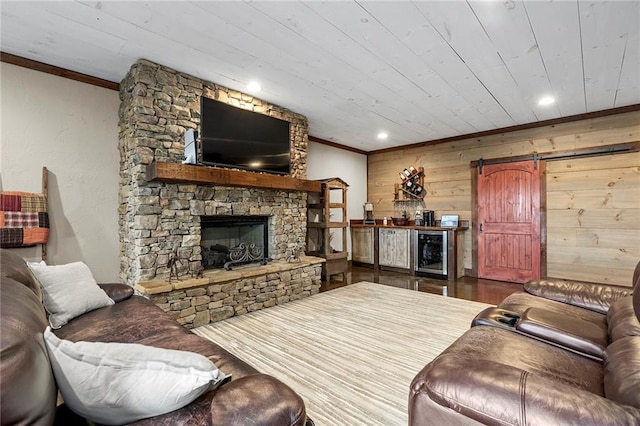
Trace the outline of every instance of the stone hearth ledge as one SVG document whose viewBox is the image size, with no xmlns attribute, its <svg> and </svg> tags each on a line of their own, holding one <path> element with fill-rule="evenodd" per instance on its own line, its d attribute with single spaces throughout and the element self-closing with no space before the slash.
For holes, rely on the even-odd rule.
<svg viewBox="0 0 640 426">
<path fill-rule="evenodd" d="M 300 256 L 298 261 L 286 262 L 273 262 L 266 265 L 245 265 L 237 266 L 232 270 L 228 271 L 223 269 L 208 270 L 204 272 L 202 278 L 193 278 L 174 280 L 170 284 L 167 279 L 159 279 L 139 282 L 134 288 L 138 294 L 145 296 L 149 296 L 176 290 L 186 289 L 208 285 L 225 283 L 231 281 L 263 275 L 296 269 L 311 265 L 324 263 L 327 259 L 311 256 Z"/>
<path fill-rule="evenodd" d="M 202 278 L 191 278 L 176 280 L 159 279 L 139 282 L 134 287 L 136 293 L 150 300 L 187 328 L 194 328 L 231 317 L 309 296 L 319 291 L 321 276 L 321 267 L 326 259 L 312 256 L 301 256 L 298 260 L 289 262 L 278 261 L 263 265 L 251 265 L 237 266 L 232 271 L 220 270 L 209 270 L 204 272 Z"/>
</svg>

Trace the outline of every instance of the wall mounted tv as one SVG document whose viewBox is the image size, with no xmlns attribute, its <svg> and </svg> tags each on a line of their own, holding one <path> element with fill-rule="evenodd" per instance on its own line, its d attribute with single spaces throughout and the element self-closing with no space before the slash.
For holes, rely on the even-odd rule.
<svg viewBox="0 0 640 426">
<path fill-rule="evenodd" d="M 207 98 L 201 97 L 201 125 L 200 142 L 201 160 L 202 164 L 245 169 L 280 174 L 290 174 L 290 122 L 240 108 Z"/>
</svg>

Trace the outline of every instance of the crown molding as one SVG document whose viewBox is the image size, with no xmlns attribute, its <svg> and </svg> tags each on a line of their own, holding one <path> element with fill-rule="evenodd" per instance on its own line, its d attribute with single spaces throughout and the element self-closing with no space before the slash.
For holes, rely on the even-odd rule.
<svg viewBox="0 0 640 426">
<path fill-rule="evenodd" d="M 0 62 L 3 62 L 23 67 L 77 81 L 112 90 L 119 91 L 119 83 L 110 81 L 84 74 L 36 61 L 4 52 L 0 52 Z"/>
</svg>

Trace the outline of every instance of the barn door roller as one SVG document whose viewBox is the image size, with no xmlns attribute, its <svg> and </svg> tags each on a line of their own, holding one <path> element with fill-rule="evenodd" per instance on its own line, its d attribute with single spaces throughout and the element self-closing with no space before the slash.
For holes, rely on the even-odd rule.
<svg viewBox="0 0 640 426">
<path fill-rule="evenodd" d="M 534 152 L 531 156 L 524 157 L 520 157 L 508 159 L 490 160 L 483 160 L 482 158 L 477 161 L 477 166 L 479 170 L 479 174 L 482 175 L 483 171 L 483 166 L 485 165 L 500 164 L 518 162 L 526 161 L 531 160 L 534 162 L 534 169 L 537 169 L 537 164 L 539 159 L 542 159 L 538 156 L 538 152 Z"/>
<path fill-rule="evenodd" d="M 516 157 L 487 160 L 481 159 L 471 162 L 472 166 L 478 167 L 479 174 L 483 174 L 483 165 L 501 164 L 533 160 L 534 164 L 534 169 L 537 169 L 538 161 L 562 160 L 572 158 L 578 158 L 594 156 L 617 154 L 640 151 L 640 142 L 633 143 L 620 144 L 601 147 L 580 149 L 575 151 L 550 152 L 540 154 L 535 152 L 530 155 L 516 156 Z"/>
</svg>

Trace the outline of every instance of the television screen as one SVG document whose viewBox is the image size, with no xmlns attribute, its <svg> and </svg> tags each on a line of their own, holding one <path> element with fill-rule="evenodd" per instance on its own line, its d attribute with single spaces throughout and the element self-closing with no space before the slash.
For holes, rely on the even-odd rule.
<svg viewBox="0 0 640 426">
<path fill-rule="evenodd" d="M 225 103 L 202 97 L 201 106 L 201 160 L 203 164 L 231 167 L 281 174 L 290 174 L 290 122 L 232 106 Z"/>
</svg>

